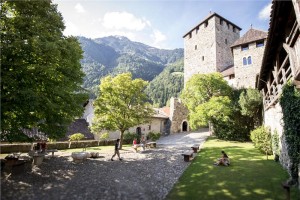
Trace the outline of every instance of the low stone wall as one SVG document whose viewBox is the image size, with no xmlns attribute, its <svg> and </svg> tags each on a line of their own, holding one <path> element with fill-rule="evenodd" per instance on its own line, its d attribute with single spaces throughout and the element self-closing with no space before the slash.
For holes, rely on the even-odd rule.
<svg viewBox="0 0 300 200">
<path fill-rule="evenodd" d="M 69 141 L 61 142 L 48 142 L 47 145 L 47 149 L 56 149 L 60 150 L 64 149 L 68 149 L 70 144 L 70 148 L 76 148 L 93 147 L 98 146 L 98 141 L 94 140 L 89 140 L 85 141 L 78 141 L 80 142 L 73 141 L 71 142 L 71 146 Z M 17 152 L 23 152 L 25 153 L 31 150 L 33 145 L 35 145 L 38 143 L 36 142 L 32 143 L 16 143 L 18 144 L 12 143 L 14 144 L 6 143 L 1 143 L 0 146 L 0 152 L 1 154 Z M 115 141 L 116 140 L 110 140 L 106 141 L 100 141 L 99 146 L 114 145 Z"/>
</svg>

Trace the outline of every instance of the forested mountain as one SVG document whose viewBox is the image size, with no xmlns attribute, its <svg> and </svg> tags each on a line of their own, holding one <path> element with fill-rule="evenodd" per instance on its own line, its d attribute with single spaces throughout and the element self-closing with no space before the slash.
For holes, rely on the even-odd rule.
<svg viewBox="0 0 300 200">
<path fill-rule="evenodd" d="M 150 99 L 154 105 L 161 107 L 164 106 L 171 97 L 178 97 L 184 85 L 183 66 L 183 58 L 176 62 L 168 65 L 159 75 L 152 80 L 148 86 L 145 91 Z"/>
<path fill-rule="evenodd" d="M 109 74 L 115 75 L 126 72 L 131 72 L 134 78 L 141 78 L 150 82 L 164 70 L 169 65 L 183 58 L 183 49 L 167 50 L 155 48 L 138 42 L 134 42 L 125 37 L 115 36 L 103 37 L 105 38 L 90 39 L 83 37 L 77 37 L 80 43 L 84 52 L 83 57 L 81 61 L 83 70 L 86 75 L 83 86 L 90 91 L 91 98 L 95 98 L 98 86 L 101 78 Z M 159 85 L 157 82 L 155 85 Z"/>
</svg>

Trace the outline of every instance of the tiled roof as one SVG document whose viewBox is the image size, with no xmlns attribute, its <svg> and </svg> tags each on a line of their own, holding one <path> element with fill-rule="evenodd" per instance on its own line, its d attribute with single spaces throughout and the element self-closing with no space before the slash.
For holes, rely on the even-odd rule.
<svg viewBox="0 0 300 200">
<path fill-rule="evenodd" d="M 242 37 L 235 41 L 235 43 L 230 47 L 234 47 L 239 46 L 243 44 L 246 44 L 260 40 L 268 38 L 267 37 L 267 32 L 262 31 L 251 28 L 251 29 L 246 32 Z"/>
<path fill-rule="evenodd" d="M 185 34 L 183 37 L 183 38 L 187 35 L 192 31 L 208 20 L 214 16 L 216 16 L 223 20 L 224 21 L 225 21 L 230 24 L 237 28 L 237 29 L 242 30 L 241 28 L 228 20 L 224 18 L 218 14 L 214 12 L 210 14 L 204 19 L 196 26 Z"/>
<path fill-rule="evenodd" d="M 77 119 L 73 122 L 72 122 L 68 128 L 68 130 L 64 138 L 60 139 L 63 140 L 68 140 L 70 135 L 74 134 L 75 133 L 82 133 L 85 137 L 85 139 L 94 139 L 94 135 L 90 132 L 88 125 L 88 124 L 85 119 Z"/>
<path fill-rule="evenodd" d="M 229 66 L 220 73 L 224 76 L 222 77 L 224 77 L 234 74 L 234 65 L 231 65 Z"/>
</svg>

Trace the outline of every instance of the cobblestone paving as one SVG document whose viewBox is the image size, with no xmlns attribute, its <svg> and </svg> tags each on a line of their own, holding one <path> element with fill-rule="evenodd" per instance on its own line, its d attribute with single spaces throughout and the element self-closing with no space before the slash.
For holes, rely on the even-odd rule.
<svg viewBox="0 0 300 200">
<path fill-rule="evenodd" d="M 69 199 L 83 199 L 128 200 L 142 199 L 149 200 L 156 199 L 154 200 L 164 199 L 183 172 L 190 163 L 184 162 L 181 153 L 190 149 L 191 144 L 202 144 L 208 135 L 208 132 L 203 131 L 198 133 L 191 133 L 187 134 L 183 133 L 162 137 L 157 143 L 157 148 L 149 149 L 143 152 L 138 153 L 128 150 L 121 151 L 121 156 L 125 160 L 121 161 L 110 161 L 110 158 L 113 153 L 113 149 L 108 152 L 101 153 L 101 157 L 96 159 L 88 159 L 82 163 L 73 163 L 70 155 L 61 154 L 53 158 L 47 158 L 40 166 L 34 166 L 27 164 L 1 170 L 1 199 L 40 199 L 44 200 Z"/>
</svg>

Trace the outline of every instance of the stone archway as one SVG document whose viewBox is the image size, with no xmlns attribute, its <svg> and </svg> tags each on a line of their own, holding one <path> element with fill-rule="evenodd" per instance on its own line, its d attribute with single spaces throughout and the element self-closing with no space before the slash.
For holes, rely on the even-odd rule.
<svg viewBox="0 0 300 200">
<path fill-rule="evenodd" d="M 182 132 L 187 132 L 188 130 L 188 125 L 187 121 L 183 121 L 182 126 Z"/>
</svg>

